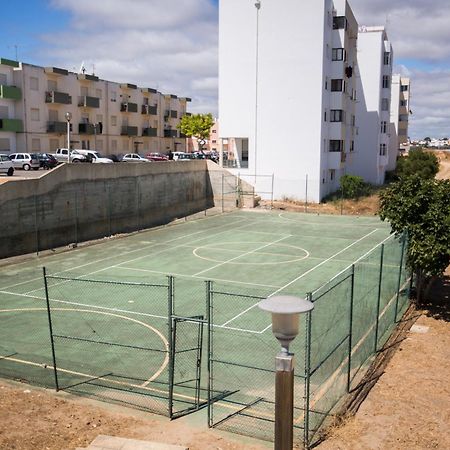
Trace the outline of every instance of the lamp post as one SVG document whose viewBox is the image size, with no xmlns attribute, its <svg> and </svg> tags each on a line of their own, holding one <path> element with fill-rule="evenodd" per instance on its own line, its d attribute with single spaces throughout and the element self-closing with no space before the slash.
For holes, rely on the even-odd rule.
<svg viewBox="0 0 450 450">
<path fill-rule="evenodd" d="M 72 114 L 70 112 L 66 112 L 65 116 L 67 123 L 67 147 L 68 151 L 67 158 L 67 162 L 70 163 L 70 123 L 72 118 Z"/>
<path fill-rule="evenodd" d="M 299 315 L 310 311 L 314 308 L 314 304 L 307 300 L 292 296 L 274 296 L 263 300 L 258 304 L 259 308 L 272 314 L 272 332 L 278 340 L 281 345 L 281 350 L 275 359 L 276 375 L 275 398 L 275 435 L 274 450 L 292 450 L 293 446 L 293 404 L 294 382 L 294 355 L 289 352 L 289 345 L 295 338 L 299 331 Z"/>
</svg>

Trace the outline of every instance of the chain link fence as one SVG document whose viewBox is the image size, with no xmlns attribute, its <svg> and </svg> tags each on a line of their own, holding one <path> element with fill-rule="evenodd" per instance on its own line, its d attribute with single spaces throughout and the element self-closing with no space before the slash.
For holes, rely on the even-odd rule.
<svg viewBox="0 0 450 450">
<path fill-rule="evenodd" d="M 391 236 L 321 287 L 307 296 L 315 305 L 314 310 L 305 316 L 299 335 L 290 347 L 296 358 L 294 405 L 294 440 L 307 448 L 319 439 L 321 429 L 335 414 L 341 402 L 360 382 L 377 352 L 381 349 L 408 306 L 410 280 L 406 267 L 406 238 Z M 279 349 L 273 334 L 265 332 L 270 328 L 270 319 L 257 309 L 258 302 L 271 294 L 262 290 L 252 289 L 245 293 L 225 285 L 209 283 L 209 292 L 211 325 L 210 332 L 210 394 L 222 399 L 209 404 L 209 426 L 272 441 L 274 429 L 274 358 Z M 250 310 L 252 317 L 250 323 L 245 316 Z M 243 313 L 232 316 L 237 309 Z"/>
</svg>

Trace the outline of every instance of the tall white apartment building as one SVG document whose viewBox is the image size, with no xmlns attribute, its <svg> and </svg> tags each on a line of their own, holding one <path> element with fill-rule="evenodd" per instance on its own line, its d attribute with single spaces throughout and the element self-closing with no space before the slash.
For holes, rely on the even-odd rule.
<svg viewBox="0 0 450 450">
<path fill-rule="evenodd" d="M 260 178 L 252 175 L 274 175 L 274 197 L 279 198 L 284 196 L 318 202 L 326 195 L 338 189 L 340 177 L 345 173 L 354 148 L 356 91 L 355 72 L 358 25 L 349 4 L 344 0 L 221 0 L 219 10 L 219 102 L 220 138 L 225 139 L 235 167 L 233 171 L 252 176 L 257 192 Z"/>
<path fill-rule="evenodd" d="M 406 77 L 402 77 L 398 74 L 394 74 L 392 77 L 392 95 L 390 115 L 390 133 L 389 158 L 387 170 L 394 170 L 396 166 L 396 162 L 401 145 L 408 143 L 408 132 L 410 109 L 410 79 Z"/>
<path fill-rule="evenodd" d="M 374 184 L 383 184 L 388 163 L 390 142 L 389 143 L 390 121 L 391 87 L 393 51 L 384 27 L 370 27 L 360 26 L 358 36 L 358 62 L 357 85 L 358 99 L 356 107 L 356 117 L 358 130 L 355 142 L 355 151 L 349 167 L 348 173 L 363 177 L 365 181 Z"/>
<path fill-rule="evenodd" d="M 177 125 L 184 114 L 188 114 L 185 109 L 190 98 L 180 98 L 172 94 L 163 94 L 152 88 L 142 88 L 130 83 L 119 83 L 103 80 L 96 76 L 85 73 L 74 73 L 64 69 L 53 67 L 42 67 L 4 59 L 0 59 L 0 152 L 26 151 L 31 152 L 51 152 L 58 148 L 67 146 L 67 129 L 66 112 L 71 114 L 70 148 L 95 149 L 108 155 L 133 151 L 144 152 L 165 152 L 185 149 L 186 138 L 180 134 Z"/>
</svg>

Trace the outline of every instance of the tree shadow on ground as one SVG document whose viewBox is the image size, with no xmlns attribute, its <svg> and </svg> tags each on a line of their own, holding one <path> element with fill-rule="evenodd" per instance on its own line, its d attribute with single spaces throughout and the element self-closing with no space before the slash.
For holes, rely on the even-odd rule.
<svg viewBox="0 0 450 450">
<path fill-rule="evenodd" d="M 427 300 L 422 306 L 428 311 L 427 316 L 440 320 L 444 320 L 450 323 L 450 275 L 446 275 L 435 280 L 428 291 Z"/>
</svg>

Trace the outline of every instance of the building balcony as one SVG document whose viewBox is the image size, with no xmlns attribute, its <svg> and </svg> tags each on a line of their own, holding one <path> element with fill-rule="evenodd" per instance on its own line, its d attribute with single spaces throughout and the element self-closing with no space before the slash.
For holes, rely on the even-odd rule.
<svg viewBox="0 0 450 450">
<path fill-rule="evenodd" d="M 66 132 L 67 132 L 67 122 L 51 121 L 47 122 L 47 133 L 57 133 L 62 134 Z"/>
<path fill-rule="evenodd" d="M 138 136 L 138 127 L 134 126 L 122 126 L 121 129 L 121 135 L 124 136 Z"/>
<path fill-rule="evenodd" d="M 328 155 L 328 169 L 336 169 L 334 170 L 340 169 L 343 162 L 342 160 L 343 158 L 342 154 L 346 155 L 345 154 L 344 152 L 329 152 Z"/>
<path fill-rule="evenodd" d="M 53 75 L 62 75 L 67 76 L 69 72 L 65 69 L 53 67 L 45 67 L 44 70 L 45 73 Z"/>
<path fill-rule="evenodd" d="M 72 104 L 72 98 L 69 94 L 61 92 L 55 91 L 47 91 L 45 95 L 45 102 L 47 103 L 60 104 Z"/>
<path fill-rule="evenodd" d="M 157 115 L 157 106 L 146 105 L 142 105 L 141 111 L 143 115 L 144 114 Z"/>
<path fill-rule="evenodd" d="M 124 102 L 122 103 L 121 104 L 120 111 L 122 112 L 137 113 L 138 111 L 138 104 L 136 103 L 128 102 Z"/>
<path fill-rule="evenodd" d="M 1 99 L 5 99 L 20 100 L 22 95 L 21 93 L 21 89 L 14 86 L 0 85 L 0 97 Z"/>
<path fill-rule="evenodd" d="M 164 137 L 169 138 L 174 138 L 178 137 L 178 135 L 177 130 L 169 129 L 165 129 L 164 132 Z"/>
<path fill-rule="evenodd" d="M 0 119 L 0 131 L 7 132 L 23 132 L 23 124 L 22 120 L 18 119 Z"/>
<path fill-rule="evenodd" d="M 143 128 L 142 132 L 142 136 L 151 137 L 157 137 L 157 130 L 156 128 L 148 127 L 147 128 Z"/>
<path fill-rule="evenodd" d="M 93 81 L 95 82 L 99 80 L 99 77 L 95 76 L 96 75 L 82 74 L 77 74 L 77 79 L 80 80 Z"/>
<path fill-rule="evenodd" d="M 0 58 L 0 65 L 7 65 L 11 67 L 18 68 L 19 66 L 19 62 L 17 61 L 4 58 Z"/>
<path fill-rule="evenodd" d="M 83 134 L 92 135 L 96 134 L 96 132 L 95 125 L 91 123 L 79 123 L 78 130 L 78 131 L 80 135 Z M 97 130 L 97 134 L 99 132 L 98 128 Z"/>
<path fill-rule="evenodd" d="M 78 106 L 81 107 L 99 108 L 100 106 L 100 99 L 96 97 L 86 96 L 80 96 L 78 102 Z"/>
</svg>

